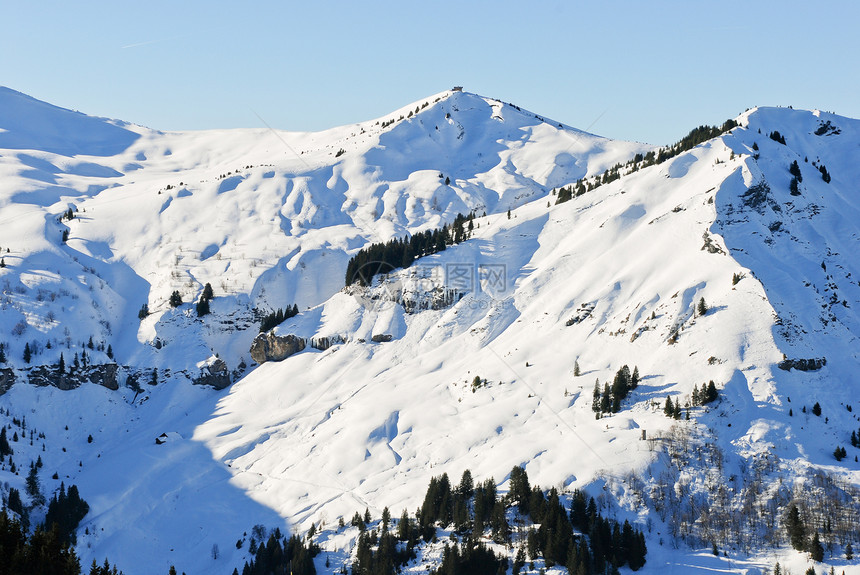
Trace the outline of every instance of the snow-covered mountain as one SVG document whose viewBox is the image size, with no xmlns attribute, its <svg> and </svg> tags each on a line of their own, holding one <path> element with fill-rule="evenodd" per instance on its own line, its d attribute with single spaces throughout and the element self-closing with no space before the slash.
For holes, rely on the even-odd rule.
<svg viewBox="0 0 860 575">
<path fill-rule="evenodd" d="M 18 466 L 42 456 L 44 492 L 75 482 L 91 508 L 78 531 L 78 552 L 85 564 L 108 557 L 127 573 L 166 572 L 170 564 L 189 573 L 228 573 L 250 556 L 235 544 L 256 524 L 304 533 L 314 522 L 332 571 L 348 560 L 357 530 L 336 528 L 339 516 L 417 508 L 430 477 L 469 469 L 479 479 L 494 477 L 504 491 L 511 467 L 522 464 L 534 483 L 599 495 L 610 513 L 648 530 L 649 570 L 753 572 L 779 558 L 801 570 L 802 555 L 773 549 L 758 523 L 730 541 L 731 529 L 708 523 L 721 512 L 738 516 L 750 497 L 779 510 L 800 497 L 814 503 L 831 481 L 846 498 L 835 516 L 858 525 L 860 472 L 849 436 L 857 430 L 860 281 L 857 150 L 860 122 L 826 113 L 762 107 L 737 117 L 738 127 L 658 164 L 648 159 L 654 147 L 596 137 L 505 103 L 460 91 L 442 92 L 376 120 L 316 133 L 287 133 L 268 129 L 165 133 L 57 108 L 0 88 L 1 330 L 10 389 L 0 399 L 9 420 L 24 418 L 37 439 L 13 445 Z M 438 228 L 469 212 L 475 213 L 472 238 L 377 279 L 370 287 L 343 286 L 347 260 L 368 245 Z M 248 353 L 262 314 L 295 303 L 301 312 L 272 333 L 318 343 L 281 361 L 256 364 Z M 29 385 L 39 365 L 56 366 L 62 353 L 65 362 L 117 363 L 117 391 L 88 382 L 71 391 Z M 595 419 L 593 396 L 624 364 L 637 367 L 642 379 L 617 412 Z M 721 398 L 677 421 L 663 414 L 667 395 L 682 404 L 711 380 Z M 218 355 L 235 382 L 225 391 L 190 384 Z M 582 179 L 593 189 L 560 204 L 555 191 Z M 207 282 L 213 287 L 212 313 L 198 318 L 193 308 Z M 23 492 L 24 478 L 4 466 L 0 477 Z M 597 186 L 604 172 L 620 164 L 620 178 Z M 729 554 L 721 559 L 710 555 L 711 539 Z M 697 497 L 712 515 L 684 506 Z M 841 558 L 846 541 L 833 538 L 832 551 Z M 167 303 L 175 291 L 187 302 L 175 308 Z M 833 450 L 842 445 L 848 456 L 837 462 Z M 834 558 L 847 572 L 858 567 Z"/>
</svg>

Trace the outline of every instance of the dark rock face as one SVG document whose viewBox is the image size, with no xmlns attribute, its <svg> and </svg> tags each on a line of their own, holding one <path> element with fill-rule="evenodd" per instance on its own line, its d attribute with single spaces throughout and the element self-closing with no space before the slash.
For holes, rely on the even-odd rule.
<svg viewBox="0 0 860 575">
<path fill-rule="evenodd" d="M 393 337 L 391 334 L 376 334 L 371 337 L 371 341 L 377 343 L 381 343 L 388 342 L 392 341 Z"/>
<path fill-rule="evenodd" d="M 827 362 L 826 358 L 822 357 L 823 358 L 797 359 L 786 359 L 777 364 L 779 368 L 788 371 L 795 369 L 801 371 L 815 371 L 822 368 Z"/>
<path fill-rule="evenodd" d="M 0 395 L 5 394 L 14 384 L 16 380 L 15 379 L 14 370 L 10 368 L 2 368 L 0 371 Z"/>
<path fill-rule="evenodd" d="M 118 366 L 114 364 L 100 364 L 79 368 L 72 372 L 60 373 L 56 366 L 38 366 L 30 369 L 26 376 L 30 384 L 40 386 L 52 386 L 62 390 L 69 390 L 77 388 L 84 383 L 88 382 L 103 386 L 111 390 L 119 390 L 117 378 Z"/>
<path fill-rule="evenodd" d="M 231 380 L 229 371 L 225 362 L 219 358 L 214 361 L 213 363 L 202 368 L 200 375 L 191 382 L 196 385 L 205 385 L 213 387 L 219 391 L 230 385 Z"/>
<path fill-rule="evenodd" d="M 250 349 L 250 354 L 253 360 L 260 364 L 270 361 L 281 361 L 294 354 L 301 351 L 306 347 L 306 343 L 304 339 L 291 334 L 284 336 L 278 336 L 271 332 L 258 335 L 253 342 Z"/>
</svg>

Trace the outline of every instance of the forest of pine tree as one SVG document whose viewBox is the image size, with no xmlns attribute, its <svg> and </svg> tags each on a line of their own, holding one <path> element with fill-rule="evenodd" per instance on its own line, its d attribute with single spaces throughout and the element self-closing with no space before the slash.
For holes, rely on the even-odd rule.
<svg viewBox="0 0 860 575">
<path fill-rule="evenodd" d="M 82 573 L 79 559 L 67 541 L 63 540 L 57 528 L 46 529 L 39 525 L 32 535 L 28 535 L 26 528 L 17 520 L 9 517 L 4 509 L 0 514 L 0 575 L 44 574 L 49 575 L 78 575 Z M 104 565 L 99 566 L 94 562 L 90 570 L 90 575 L 122 575 L 105 560 Z"/>
<path fill-rule="evenodd" d="M 570 508 L 566 508 L 555 487 L 545 494 L 538 486 L 531 487 L 523 467 L 514 467 L 511 472 L 509 494 L 500 498 L 493 478 L 474 484 L 470 471 L 465 471 L 458 485 L 453 487 L 446 473 L 431 479 L 422 505 L 413 520 L 404 509 L 395 531 L 390 531 L 384 519 L 379 530 L 368 530 L 369 516 L 356 513 L 352 523 L 362 529 L 351 573 L 365 575 L 392 574 L 416 556 L 415 549 L 421 541 L 430 542 L 436 538 L 438 528 L 451 529 L 454 535 L 443 551 L 441 564 L 432 574 L 494 575 L 508 571 L 508 558 L 497 555 L 482 542 L 488 538 L 498 544 L 513 545 L 514 539 L 508 511 L 515 509 L 515 525 L 530 524 L 534 526 L 525 533 L 525 543 L 517 552 L 513 567 L 513 573 L 520 573 L 527 554 L 531 561 L 543 556 L 547 566 L 566 566 L 570 573 L 600 573 L 627 565 L 634 571 L 644 566 L 647 551 L 644 534 L 626 521 L 622 524 L 599 514 L 594 498 L 588 498 L 581 490 L 574 491 Z"/>
<path fill-rule="evenodd" d="M 458 214 L 452 225 L 445 225 L 432 231 L 429 230 L 399 239 L 393 239 L 385 243 L 375 243 L 360 250 L 348 262 L 345 280 L 346 287 L 355 283 L 368 287 L 375 275 L 389 272 L 398 268 L 408 268 L 415 259 L 443 251 L 450 245 L 457 244 L 470 238 L 474 227 L 474 212 L 468 215 Z"/>
<path fill-rule="evenodd" d="M 306 546 L 302 539 L 295 535 L 288 538 L 282 537 L 279 530 L 275 529 L 266 542 L 259 544 L 254 552 L 254 558 L 244 564 L 241 575 L 314 575 L 316 571 L 313 559 L 320 551 L 319 547 L 312 543 Z M 234 569 L 233 574 L 238 575 L 238 570 Z"/>
<path fill-rule="evenodd" d="M 589 182 L 583 179 L 578 180 L 575 185 L 559 188 L 557 197 L 556 204 L 563 203 L 603 185 L 619 179 L 622 175 L 622 169 L 627 168 L 627 173 L 632 173 L 649 166 L 662 163 L 707 141 L 729 131 L 738 125 L 733 119 L 728 119 L 720 127 L 703 125 L 693 129 L 685 136 L 673 145 L 660 148 L 657 152 L 649 151 L 645 155 L 637 154 L 630 160 L 624 164 L 617 164 L 607 169 L 601 175 L 597 175 Z"/>
<path fill-rule="evenodd" d="M 592 409 L 598 418 L 603 414 L 608 413 L 617 413 L 621 408 L 621 403 L 629 394 L 633 390 L 637 388 L 640 378 L 638 367 L 635 366 L 632 375 L 628 366 L 624 364 L 616 373 L 611 386 L 607 383 L 603 387 L 602 392 L 598 381 L 595 382 Z"/>
<path fill-rule="evenodd" d="M 279 309 L 263 316 L 261 322 L 260 329 L 260 333 L 266 332 L 280 324 L 286 320 L 298 315 L 299 311 L 296 303 L 291 307 L 289 306 L 285 309 Z"/>
</svg>

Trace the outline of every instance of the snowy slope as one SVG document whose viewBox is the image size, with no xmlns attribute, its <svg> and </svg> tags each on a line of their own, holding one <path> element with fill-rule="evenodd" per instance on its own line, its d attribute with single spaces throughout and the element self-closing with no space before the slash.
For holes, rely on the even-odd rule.
<svg viewBox="0 0 860 575">
<path fill-rule="evenodd" d="M 834 115 L 785 109 L 754 109 L 739 117 L 740 127 L 661 164 L 639 170 L 558 206 L 550 190 L 600 172 L 650 147 L 601 139 L 478 95 L 445 91 L 380 119 L 309 135 L 255 129 L 171 134 L 80 116 L 4 90 L 0 97 L 60 128 L 63 121 L 92 122 L 81 141 L 64 141 L 62 129 L 44 129 L 47 145 L 0 111 L 3 220 L 4 302 L 0 312 L 9 363 L 19 368 L 25 342 L 42 347 L 33 363 L 55 363 L 62 350 L 68 361 L 89 335 L 112 344 L 120 364 L 187 371 L 216 351 L 235 369 L 256 333 L 252 308 L 271 309 L 296 302 L 303 312 L 276 329 L 310 339 L 337 336 L 347 342 L 255 367 L 223 393 L 191 386 L 178 375 L 137 393 L 86 385 L 72 392 L 16 384 L 0 401 L 46 434 L 45 466 L 78 485 L 93 509 L 82 524 L 78 550 L 85 562 L 107 556 L 127 573 L 163 571 L 172 563 L 189 573 L 228 573 L 248 556 L 233 544 L 256 523 L 301 532 L 322 520 L 328 528 L 357 510 L 416 509 L 430 477 L 444 472 L 505 481 L 512 465 L 524 465 L 534 484 L 611 492 L 617 513 L 643 525 L 655 520 L 646 572 L 677 563 L 676 572 L 756 570 L 772 558 L 736 550 L 725 560 L 659 545 L 666 523 L 635 503 L 629 473 L 655 477 L 663 461 L 651 438 L 665 436 L 676 423 L 661 412 L 667 394 L 684 402 L 694 387 L 714 379 L 724 399 L 711 408 L 694 408 L 686 426 L 694 436 L 709 436 L 726 454 L 726 468 L 739 470 L 758 457 L 776 457 L 790 480 L 803 480 L 818 468 L 860 486 L 860 469 L 852 456 L 838 464 L 831 453 L 857 426 L 857 405 L 858 268 L 857 163 L 860 123 Z M 347 259 L 365 244 L 438 227 L 473 209 L 477 214 L 474 238 L 378 280 L 373 287 L 341 289 Z M 609 382 L 622 364 L 637 366 L 644 379 L 618 414 L 596 420 L 591 408 L 595 381 Z M 189 303 L 171 311 L 166 301 L 174 289 L 193 302 L 207 281 L 216 289 L 212 315 L 198 320 Z M 409 313 L 397 300 L 419 301 L 447 288 L 464 295 L 452 306 Z M 345 559 L 355 533 L 326 531 L 324 550 Z M 827 358 L 824 368 L 807 372 L 777 367 L 784 359 Z M 799 197 L 790 195 L 788 166 L 796 158 L 803 174 Z M 763 180 L 771 190 L 756 202 L 747 189 Z M 828 422 L 806 412 L 817 400 Z M 136 316 L 143 302 L 155 313 L 140 322 Z M 827 184 L 814 164 L 825 164 L 833 179 Z M 711 307 L 703 317 L 695 312 L 701 297 Z M 786 146 L 767 137 L 775 129 L 786 138 Z M 70 206 L 77 217 L 56 222 Z M 46 492 L 59 485 L 43 474 Z M 472 390 L 475 375 L 488 383 Z M 164 431 L 170 441 L 154 445 Z"/>
</svg>

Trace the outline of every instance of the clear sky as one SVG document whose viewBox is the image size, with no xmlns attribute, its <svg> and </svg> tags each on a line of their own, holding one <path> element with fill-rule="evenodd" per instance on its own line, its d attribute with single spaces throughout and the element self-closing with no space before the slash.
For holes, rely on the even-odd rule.
<svg viewBox="0 0 860 575">
<path fill-rule="evenodd" d="M 145 0 L 140 2 L 32 2 L 0 0 L 0 84 L 64 107 L 168 130 L 262 126 L 258 115 L 273 127 L 289 130 L 315 130 L 374 118 L 454 85 L 516 104 L 555 120 L 613 138 L 664 144 L 676 140 L 696 125 L 719 123 L 755 105 L 792 105 L 797 108 L 818 108 L 860 118 L 860 33 L 860 2 L 697 1 L 514 2 L 504 1 L 377 2 L 373 1 L 235 2 Z"/>
</svg>

